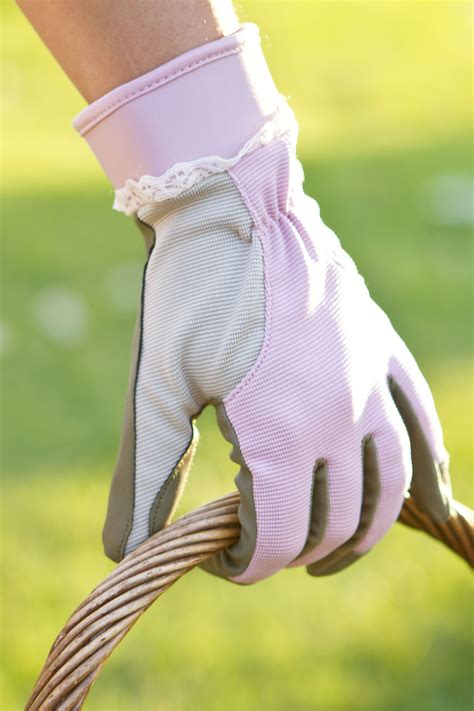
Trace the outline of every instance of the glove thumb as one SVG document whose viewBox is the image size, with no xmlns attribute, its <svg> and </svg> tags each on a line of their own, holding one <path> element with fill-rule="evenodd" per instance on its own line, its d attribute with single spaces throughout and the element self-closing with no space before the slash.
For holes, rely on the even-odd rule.
<svg viewBox="0 0 474 711">
<path fill-rule="evenodd" d="M 184 404 L 185 400 L 166 379 L 157 378 L 154 372 L 147 373 L 142 362 L 139 379 L 136 375 L 136 366 L 132 367 L 119 454 L 109 495 L 108 509 L 102 537 L 106 556 L 117 562 L 141 543 L 168 523 L 173 515 L 184 487 L 198 441 L 199 433 L 190 412 L 191 407 Z M 139 358 L 132 358 L 132 363 L 137 362 Z"/>
</svg>

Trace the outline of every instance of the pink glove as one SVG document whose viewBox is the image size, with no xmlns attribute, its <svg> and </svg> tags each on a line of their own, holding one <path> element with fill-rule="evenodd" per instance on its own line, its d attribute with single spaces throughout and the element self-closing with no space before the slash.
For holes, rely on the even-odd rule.
<svg viewBox="0 0 474 711">
<path fill-rule="evenodd" d="M 295 156 L 296 123 L 274 86 L 260 48 L 256 26 L 246 24 L 235 34 L 197 48 L 100 99 L 76 118 L 76 127 L 87 139 L 117 189 L 116 207 L 139 218 L 149 251 L 145 275 L 121 449 L 111 492 L 103 540 L 109 557 L 118 560 L 170 520 L 198 439 L 194 419 L 208 403 L 215 404 L 222 433 L 234 446 L 233 457 L 241 466 L 236 482 L 242 498 L 239 513 L 242 529 L 240 540 L 204 565 L 210 571 L 244 584 L 258 581 L 286 566 L 307 565 L 312 574 L 326 574 L 342 569 L 374 546 L 396 521 L 408 488 L 430 515 L 444 521 L 449 511 L 448 459 L 431 393 L 414 360 L 385 315 L 371 299 L 362 277 L 332 231 L 322 223 L 317 203 L 303 193 L 301 168 Z"/>
</svg>

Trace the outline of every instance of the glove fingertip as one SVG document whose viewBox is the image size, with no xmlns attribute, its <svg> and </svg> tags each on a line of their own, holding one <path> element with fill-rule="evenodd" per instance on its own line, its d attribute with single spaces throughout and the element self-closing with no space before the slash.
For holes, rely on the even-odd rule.
<svg viewBox="0 0 474 711">
<path fill-rule="evenodd" d="M 193 436 L 189 445 L 176 466 L 167 479 L 156 496 L 151 507 L 149 517 L 149 531 L 150 535 L 156 533 L 169 523 L 175 511 L 183 492 L 197 447 L 199 438 L 199 432 L 193 423 Z"/>
<path fill-rule="evenodd" d="M 314 577 L 320 577 L 329 576 L 340 572 L 349 567 L 366 555 L 352 551 L 340 559 L 328 565 L 321 565 L 325 560 L 319 561 L 306 567 L 308 574 Z"/>
</svg>

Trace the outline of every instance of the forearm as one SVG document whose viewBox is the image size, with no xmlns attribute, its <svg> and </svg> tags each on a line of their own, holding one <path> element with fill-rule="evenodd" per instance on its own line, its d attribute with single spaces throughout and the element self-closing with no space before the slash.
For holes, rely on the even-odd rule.
<svg viewBox="0 0 474 711">
<path fill-rule="evenodd" d="M 112 89 L 142 75 L 190 49 L 232 33 L 238 28 L 238 22 L 231 0 L 16 0 L 19 6 L 75 86 L 88 102 L 92 102 Z"/>
</svg>

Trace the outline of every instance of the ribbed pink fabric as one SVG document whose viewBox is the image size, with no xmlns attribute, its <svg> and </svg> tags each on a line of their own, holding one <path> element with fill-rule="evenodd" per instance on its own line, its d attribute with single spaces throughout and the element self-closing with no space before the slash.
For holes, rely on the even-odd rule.
<svg viewBox="0 0 474 711">
<path fill-rule="evenodd" d="M 372 301 L 361 276 L 331 230 L 322 223 L 317 204 L 305 196 L 300 185 L 292 179 L 294 147 L 283 138 L 247 156 L 230 172 L 254 218 L 264 257 L 266 306 L 266 332 L 263 348 L 253 369 L 225 400 L 225 408 L 238 437 L 243 456 L 253 475 L 257 523 L 257 544 L 250 565 L 235 581 L 246 584 L 268 576 L 287 565 L 307 564 L 323 558 L 350 538 L 359 524 L 362 494 L 362 442 L 365 435 L 372 435 L 376 445 L 382 481 L 382 492 L 373 525 L 358 550 L 366 551 L 394 524 L 411 478 L 410 446 L 407 433 L 389 391 L 387 380 L 391 369 L 411 400 L 426 431 L 436 461 L 446 458 L 440 428 L 428 387 L 384 313 Z M 297 559 L 308 537 L 313 470 L 317 460 L 326 459 L 329 479 L 329 514 L 325 537 L 317 549 Z"/>
<path fill-rule="evenodd" d="M 137 179 L 143 176 L 158 176 L 177 163 L 212 156 L 233 157 L 276 111 L 279 103 L 279 96 L 269 71 L 262 51 L 257 27 L 250 22 L 241 26 L 237 32 L 191 50 L 150 72 L 113 90 L 86 108 L 75 118 L 73 125 L 89 144 L 115 188 L 121 188 L 128 179 Z"/>
</svg>

